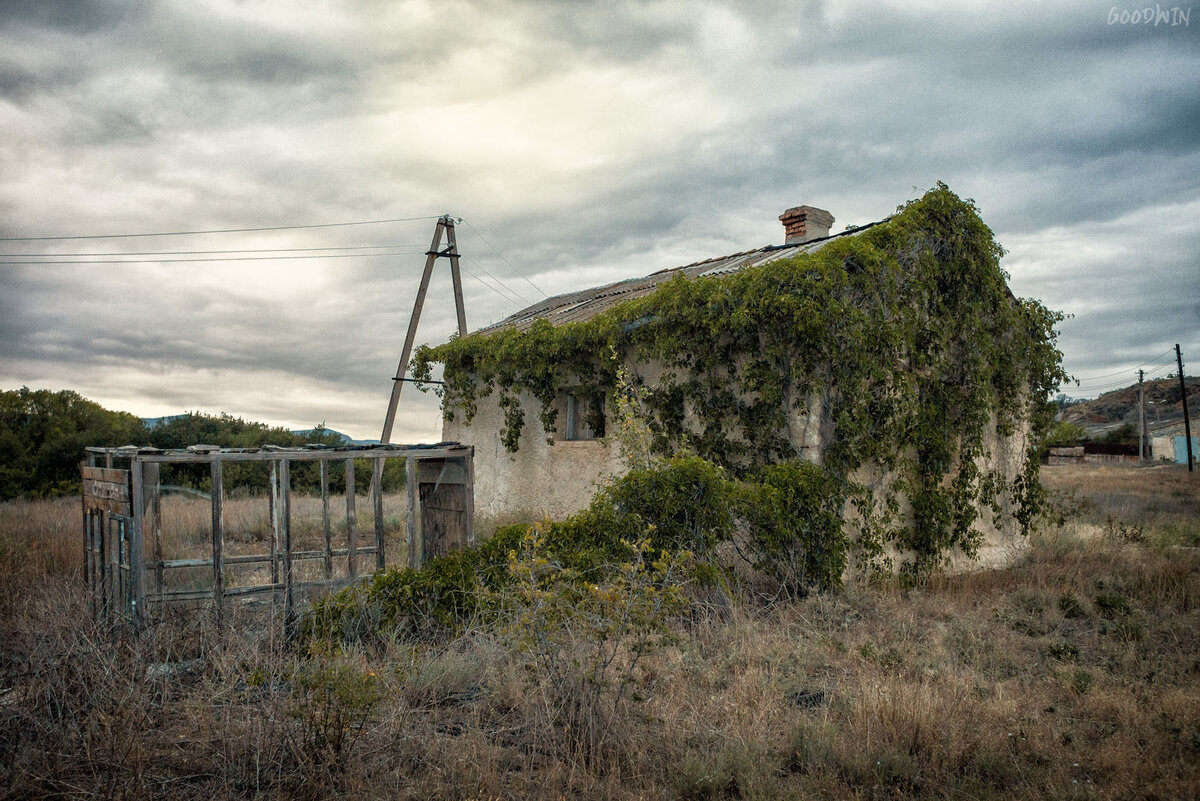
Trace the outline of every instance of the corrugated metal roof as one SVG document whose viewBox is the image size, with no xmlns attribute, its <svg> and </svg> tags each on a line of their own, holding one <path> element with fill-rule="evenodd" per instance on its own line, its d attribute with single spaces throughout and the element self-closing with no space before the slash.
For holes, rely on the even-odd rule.
<svg viewBox="0 0 1200 801">
<path fill-rule="evenodd" d="M 644 277 L 624 280 L 601 286 L 555 296 L 528 307 L 498 322 L 480 329 L 475 333 L 491 333 L 510 328 L 526 330 L 538 319 L 545 319 L 554 325 L 587 320 L 619 303 L 649 294 L 659 285 L 681 274 L 691 278 L 702 276 L 730 274 L 749 267 L 765 264 L 804 253 L 816 252 L 834 239 L 855 235 L 879 223 L 871 223 L 848 231 L 798 244 L 766 246 L 758 249 L 660 271 Z"/>
</svg>

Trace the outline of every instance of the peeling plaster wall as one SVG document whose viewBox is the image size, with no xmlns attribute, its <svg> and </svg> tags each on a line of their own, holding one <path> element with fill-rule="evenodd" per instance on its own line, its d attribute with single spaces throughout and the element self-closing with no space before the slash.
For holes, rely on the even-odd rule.
<svg viewBox="0 0 1200 801">
<path fill-rule="evenodd" d="M 562 518 L 587 506 L 601 481 L 624 472 L 617 446 L 596 440 L 547 442 L 547 435 L 539 419 L 540 404 L 531 396 L 523 392 L 520 397 L 526 421 L 516 453 L 508 453 L 500 437 L 504 424 L 504 414 L 494 394 L 479 400 L 477 412 L 470 425 L 463 424 L 460 416 L 443 424 L 443 439 L 475 446 L 475 507 L 477 519 L 484 518 L 485 525 L 535 520 L 545 517 Z"/>
<path fill-rule="evenodd" d="M 624 465 L 616 444 L 597 440 L 549 442 L 540 420 L 540 404 L 530 394 L 519 394 L 526 420 L 516 453 L 507 453 L 499 435 L 504 426 L 504 413 L 495 394 L 477 400 L 477 412 L 469 426 L 458 418 L 443 423 L 443 439 L 475 446 L 475 506 L 477 518 L 485 519 L 484 526 L 535 520 L 545 517 L 560 519 L 588 506 L 599 485 L 624 472 Z M 951 572 L 1006 565 L 1028 546 L 1013 516 L 1012 502 L 1004 496 L 997 516 L 985 505 L 974 526 L 984 535 L 975 559 L 952 551 L 947 567 Z M 832 437 L 832 423 L 827 414 L 827 398 L 819 391 L 806 398 L 804 407 L 791 411 L 787 421 L 789 440 L 805 460 L 820 464 Z M 1005 437 L 996 433 L 993 420 L 983 444 L 990 457 L 976 459 L 981 471 L 999 470 L 1008 485 L 1019 475 L 1030 440 L 1027 426 L 1019 426 L 1015 434 Z M 872 464 L 858 468 L 851 478 L 872 488 L 878 499 L 892 489 L 899 477 Z M 653 365 L 631 365 L 631 372 L 653 387 L 664 371 Z M 911 509 L 902 493 L 898 493 L 900 521 L 911 521 Z M 906 554 L 891 546 L 885 556 L 898 566 Z M 856 515 L 851 508 L 846 516 L 851 530 L 855 527 Z M 696 419 L 689 413 L 685 416 L 685 426 Z M 855 573 L 861 566 L 851 564 L 847 573 Z"/>
</svg>

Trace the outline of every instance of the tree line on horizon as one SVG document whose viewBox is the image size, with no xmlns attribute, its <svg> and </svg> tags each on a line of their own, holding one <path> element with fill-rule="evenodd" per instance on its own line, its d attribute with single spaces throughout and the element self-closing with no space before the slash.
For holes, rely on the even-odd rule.
<svg viewBox="0 0 1200 801">
<path fill-rule="evenodd" d="M 24 386 L 17 390 L 0 390 L 0 500 L 44 498 L 78 493 L 80 489 L 80 467 L 87 446 L 114 447 L 133 445 L 172 449 L 201 443 L 234 448 L 254 448 L 269 444 L 287 447 L 342 444 L 342 436 L 320 425 L 302 434 L 222 413 L 218 415 L 190 412 L 149 425 L 131 413 L 107 409 L 71 390 L 32 390 Z M 231 465 L 225 481 L 227 488 L 265 488 L 267 465 Z M 168 471 L 163 480 L 207 491 L 208 469 L 178 467 Z M 293 474 L 293 487 L 304 491 L 316 485 L 315 471 L 300 469 Z M 402 478 L 401 460 L 389 460 L 384 479 L 385 486 L 394 489 Z M 358 489 L 363 492 L 369 484 L 369 472 L 358 475 Z M 333 470 L 333 490 L 341 489 L 341 468 Z"/>
</svg>

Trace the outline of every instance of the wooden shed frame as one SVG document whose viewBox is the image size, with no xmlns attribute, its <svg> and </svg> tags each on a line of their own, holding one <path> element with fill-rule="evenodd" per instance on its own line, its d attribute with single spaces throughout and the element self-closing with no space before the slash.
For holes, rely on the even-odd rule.
<svg viewBox="0 0 1200 801">
<path fill-rule="evenodd" d="M 387 445 L 356 447 L 230 449 L 199 445 L 179 450 L 87 447 L 87 462 L 81 463 L 85 573 L 93 614 L 99 619 L 128 621 L 136 627 L 145 623 L 153 606 L 174 601 L 212 601 L 219 621 L 224 619 L 230 598 L 264 593 L 283 600 L 285 629 L 291 634 L 296 620 L 298 592 L 334 590 L 386 567 L 382 483 L 384 460 L 402 458 L 406 460 L 408 566 L 415 567 L 454 548 L 473 546 L 473 447 L 450 442 L 433 445 Z M 208 464 L 211 478 L 211 555 L 205 558 L 168 560 L 163 558 L 159 474 L 161 464 Z M 226 462 L 269 462 L 270 470 L 269 496 L 272 537 L 270 553 L 232 556 L 223 555 L 225 538 L 223 468 Z M 291 532 L 291 464 L 298 462 L 319 462 L 324 538 L 323 550 L 293 551 Z M 355 459 L 372 459 L 369 500 L 374 510 L 374 543 L 359 545 L 356 526 Z M 345 463 L 347 548 L 333 549 L 329 490 L 330 462 Z M 173 568 L 212 567 L 212 589 L 166 590 L 163 573 Z M 224 585 L 227 564 L 271 563 L 271 583 L 232 587 Z M 311 559 L 323 559 L 325 581 L 302 583 L 294 581 L 293 563 Z M 332 575 L 333 557 L 346 557 L 348 577 L 335 579 Z M 359 558 L 374 554 L 373 566 L 363 574 Z"/>
</svg>

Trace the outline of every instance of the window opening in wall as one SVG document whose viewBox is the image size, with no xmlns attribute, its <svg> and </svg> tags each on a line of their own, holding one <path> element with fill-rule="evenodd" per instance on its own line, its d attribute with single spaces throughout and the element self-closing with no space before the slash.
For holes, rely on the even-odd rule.
<svg viewBox="0 0 1200 801">
<path fill-rule="evenodd" d="M 566 397 L 564 440 L 579 441 L 594 440 L 604 436 L 605 428 L 603 396 L 599 395 L 584 395 L 574 391 L 567 391 Z"/>
</svg>

